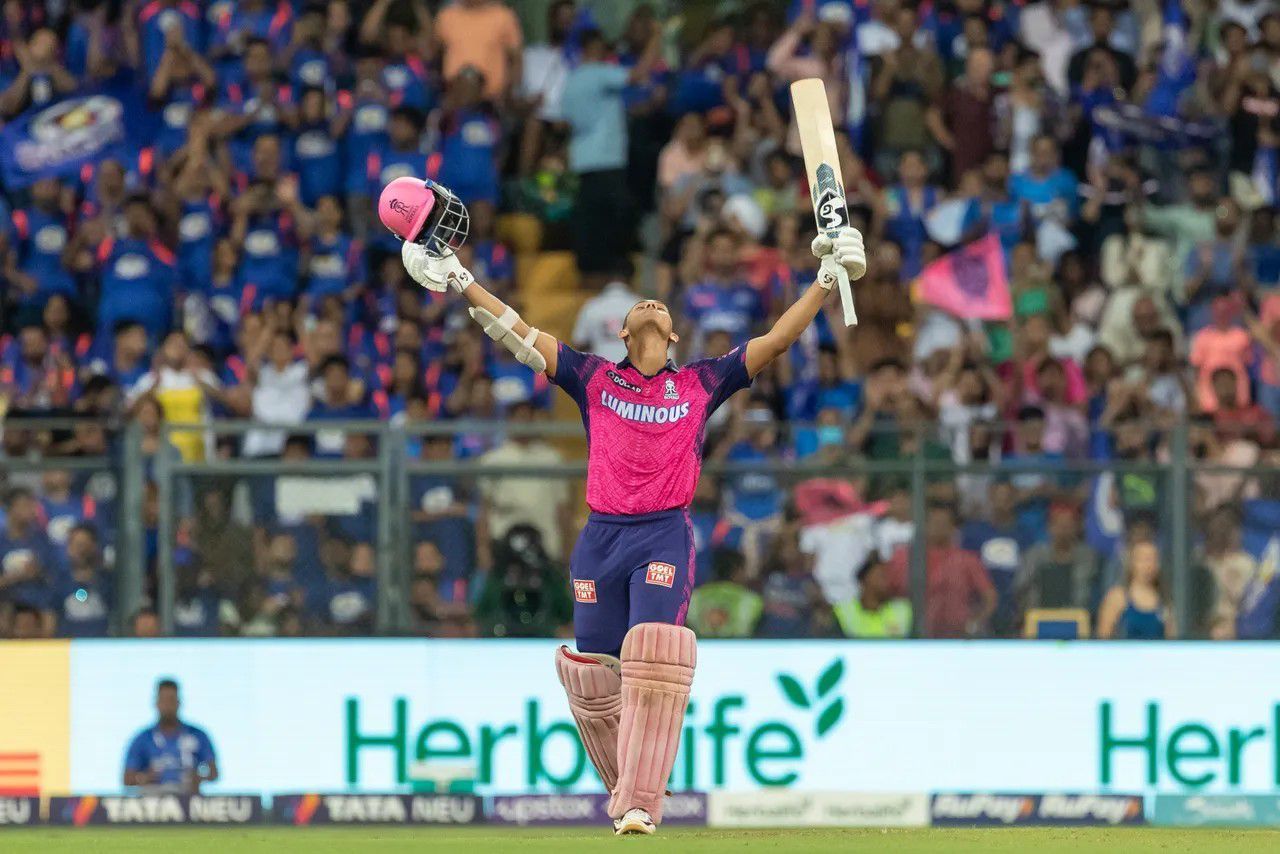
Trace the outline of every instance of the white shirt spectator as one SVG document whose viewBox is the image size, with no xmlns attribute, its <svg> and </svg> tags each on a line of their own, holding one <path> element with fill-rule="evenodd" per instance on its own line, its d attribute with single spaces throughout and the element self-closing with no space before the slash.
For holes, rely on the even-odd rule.
<svg viewBox="0 0 1280 854">
<path fill-rule="evenodd" d="M 877 546 L 874 529 L 876 521 L 871 515 L 859 513 L 824 524 L 805 527 L 800 532 L 799 547 L 802 552 L 814 556 L 813 575 L 821 588 L 825 599 L 833 604 L 851 599 L 858 595 L 858 585 L 855 574 Z"/>
<path fill-rule="evenodd" d="M 613 362 L 619 361 L 626 356 L 626 347 L 618 336 L 627 312 L 640 301 L 640 297 L 634 293 L 626 282 L 615 279 L 605 286 L 601 292 L 584 303 L 577 317 L 572 335 L 574 345 L 580 349 L 594 353 Z"/>
<path fill-rule="evenodd" d="M 311 404 L 308 367 L 304 361 L 297 361 L 279 370 L 270 362 L 265 363 L 259 370 L 252 396 L 253 419 L 273 424 L 296 425 L 305 420 Z M 282 451 L 286 434 L 281 431 L 253 430 L 246 435 L 243 454 L 250 457 L 277 455 Z"/>
<path fill-rule="evenodd" d="M 524 51 L 521 87 L 522 93 L 526 98 L 542 97 L 537 108 L 537 118 L 547 122 L 559 122 L 565 120 L 560 102 L 565 83 L 571 69 L 563 48 L 548 44 L 528 45 Z"/>
<path fill-rule="evenodd" d="M 875 531 L 876 542 L 880 558 L 886 561 L 890 560 L 899 546 L 910 546 L 914 533 L 914 523 L 910 521 L 903 521 L 886 516 L 880 520 Z"/>
</svg>

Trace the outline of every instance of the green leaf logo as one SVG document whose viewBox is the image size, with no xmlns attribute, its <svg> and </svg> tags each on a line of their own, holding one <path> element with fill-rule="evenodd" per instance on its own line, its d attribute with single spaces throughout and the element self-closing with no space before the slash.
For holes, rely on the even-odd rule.
<svg viewBox="0 0 1280 854">
<path fill-rule="evenodd" d="M 844 669 L 843 659 L 836 659 L 820 676 L 817 685 L 817 696 L 820 698 L 824 697 L 836 687 L 842 677 Z"/>
<path fill-rule="evenodd" d="M 816 702 L 831 699 L 818 715 L 816 722 L 816 735 L 820 738 L 826 735 L 842 718 L 844 710 L 843 698 L 834 695 L 844 674 L 844 659 L 837 658 L 821 672 L 817 680 L 812 701 L 800 682 L 790 674 L 782 673 L 778 674 L 777 679 L 784 695 L 791 704 L 803 709 L 811 709 Z"/>
<path fill-rule="evenodd" d="M 778 681 L 784 694 L 791 703 L 801 708 L 810 708 L 810 703 L 806 695 L 804 690 L 798 681 L 790 675 L 784 673 L 778 675 Z"/>
<path fill-rule="evenodd" d="M 820 714 L 817 722 L 816 731 L 818 737 L 823 737 L 840 719 L 843 713 L 844 704 L 842 698 L 838 698 Z"/>
</svg>

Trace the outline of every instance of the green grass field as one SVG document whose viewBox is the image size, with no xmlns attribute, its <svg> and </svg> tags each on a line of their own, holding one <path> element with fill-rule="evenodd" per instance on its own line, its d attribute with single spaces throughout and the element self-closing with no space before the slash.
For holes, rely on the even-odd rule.
<svg viewBox="0 0 1280 854">
<path fill-rule="evenodd" d="M 759 852 L 763 854 L 819 854 L 823 852 L 875 852 L 879 854 L 932 854 L 936 852 L 979 854 L 1073 854 L 1085 852 L 1226 854 L 1230 852 L 1263 852 L 1280 850 L 1280 831 L 1143 828 L 1103 829 L 1052 829 L 1030 828 L 873 830 L 864 829 L 764 830 L 668 829 L 656 836 L 615 838 L 604 829 L 391 829 L 369 828 L 149 829 L 30 829 L 0 831 L 0 851 L 81 854 L 146 854 L 152 852 L 187 854 L 295 854 L 389 852 L 517 851 L 521 854 L 582 854 L 619 851 L 676 852 L 683 854 L 721 854 L 725 852 Z"/>
</svg>

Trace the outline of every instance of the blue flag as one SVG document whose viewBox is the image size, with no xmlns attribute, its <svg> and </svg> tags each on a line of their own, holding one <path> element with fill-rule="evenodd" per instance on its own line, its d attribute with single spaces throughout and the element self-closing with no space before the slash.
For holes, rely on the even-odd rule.
<svg viewBox="0 0 1280 854">
<path fill-rule="evenodd" d="M 21 189 L 45 177 L 72 177 L 78 174 L 82 166 L 108 157 L 126 140 L 125 107 L 117 97 L 96 94 L 68 98 L 49 106 L 28 110 L 0 131 L 0 175 L 9 189 Z"/>
</svg>

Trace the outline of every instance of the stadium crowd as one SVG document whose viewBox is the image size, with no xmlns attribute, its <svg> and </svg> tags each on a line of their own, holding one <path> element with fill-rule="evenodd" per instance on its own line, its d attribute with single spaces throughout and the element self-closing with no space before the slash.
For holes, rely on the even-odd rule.
<svg viewBox="0 0 1280 854">
<path fill-rule="evenodd" d="M 1275 427 L 1280 415 L 1280 11 L 1268 0 L 933 0 L 818 0 L 740 5 L 727 17 L 700 16 L 698 4 L 612 4 L 608 21 L 585 0 L 558 0 L 517 10 L 500 1 L 8 0 L 0 17 L 0 252 L 4 336 L 0 344 L 5 459 L 116 456 L 123 424 L 137 423 L 145 459 L 369 459 L 373 438 L 343 430 L 289 430 L 319 421 L 548 421 L 555 391 L 485 339 L 457 306 L 407 280 L 394 238 L 369 220 L 379 188 L 400 175 L 430 176 L 456 191 L 472 211 L 463 263 L 517 306 L 527 295 L 502 225 L 515 214 L 539 221 L 542 252 L 572 252 L 585 294 L 571 343 L 620 359 L 620 319 L 641 294 L 657 294 L 676 308 L 682 360 L 728 351 L 762 327 L 811 282 L 813 221 L 785 86 L 798 77 L 824 78 L 837 126 L 848 202 L 871 252 L 869 275 L 855 286 L 860 325 L 847 330 L 833 313 L 713 423 L 707 462 L 734 466 L 724 477 L 703 477 L 692 512 L 701 550 L 689 624 L 704 637 L 906 636 L 1013 636 L 1032 608 L 1083 608 L 1099 637 L 1274 637 L 1280 588 L 1280 484 Z M 206 477 L 177 492 L 175 631 L 189 636 L 370 633 L 377 601 L 375 530 L 366 495 L 358 513 L 323 517 L 285 513 L 262 484 Z M 404 594 L 418 634 L 522 636 L 564 634 L 572 610 L 564 571 L 581 500 L 571 481 L 413 476 L 408 510 L 415 540 Z M 149 606 L 112 628 L 118 511 L 111 473 L 9 471 L 0 524 L 0 637 L 156 635 L 160 624 Z M 1013 316 L 984 322 L 929 308 L 912 285 L 929 264 L 990 234 L 1007 273 Z M 1176 626 L 1171 611 L 1167 461 L 1181 458 L 1183 438 L 1192 462 L 1229 468 L 1191 474 L 1193 624 Z M 466 431 L 410 441 L 413 457 L 500 466 L 565 463 L 573 453 L 549 440 Z M 993 467 L 928 477 L 926 517 L 913 519 L 909 466 L 917 458 Z M 251 417 L 280 427 L 239 436 L 160 431 L 163 423 Z M 916 524 L 927 547 L 925 614 L 913 616 L 906 589 Z M 121 131 L 91 157 L 47 145 L 87 124 Z M 784 478 L 778 466 L 795 461 L 838 470 L 873 461 L 875 475 Z M 154 567 L 159 497 L 149 467 L 144 508 L 148 567 Z M 25 418 L 81 417 L 74 429 L 23 427 Z"/>
</svg>

